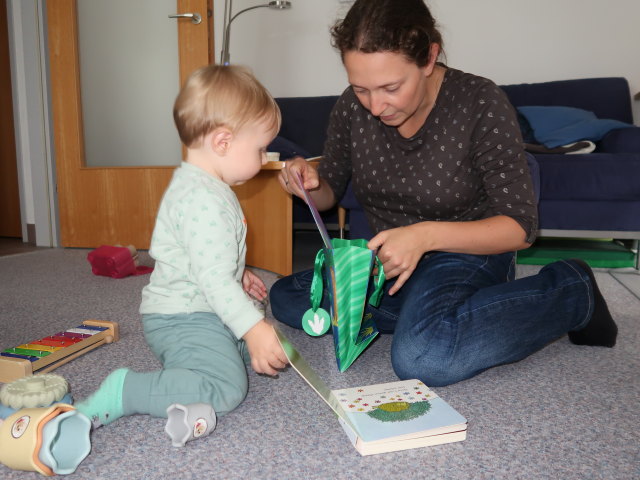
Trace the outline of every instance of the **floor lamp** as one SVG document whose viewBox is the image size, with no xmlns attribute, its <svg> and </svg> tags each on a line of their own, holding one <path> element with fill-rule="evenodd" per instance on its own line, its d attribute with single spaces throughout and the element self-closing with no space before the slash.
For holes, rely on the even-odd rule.
<svg viewBox="0 0 640 480">
<path fill-rule="evenodd" d="M 251 10 L 264 7 L 279 10 L 292 8 L 291 2 L 284 0 L 274 0 L 267 3 L 253 6 L 244 9 L 235 14 L 232 13 L 232 7 L 233 0 L 225 0 L 224 18 L 223 27 L 223 44 L 220 62 L 224 65 L 229 65 L 230 55 L 229 51 L 230 35 L 230 30 L 231 24 L 236 17 L 245 12 Z"/>
</svg>

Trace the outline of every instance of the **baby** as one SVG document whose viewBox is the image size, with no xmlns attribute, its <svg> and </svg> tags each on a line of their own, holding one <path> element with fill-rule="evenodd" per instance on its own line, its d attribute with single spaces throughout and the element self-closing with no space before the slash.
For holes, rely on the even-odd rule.
<svg viewBox="0 0 640 480">
<path fill-rule="evenodd" d="M 92 419 L 95 426 L 106 425 L 125 415 L 142 414 L 166 417 L 168 408 L 174 404 L 182 406 L 204 403 L 210 405 L 219 417 L 238 407 L 247 394 L 248 381 L 245 363 L 250 363 L 256 373 L 274 375 L 288 363 L 274 331 L 250 297 L 261 301 L 266 298 L 266 287 L 258 277 L 245 267 L 247 225 L 238 200 L 231 187 L 243 183 L 255 176 L 266 161 L 266 148 L 279 131 L 281 119 L 279 108 L 273 98 L 245 67 L 209 65 L 191 74 L 175 101 L 174 117 L 178 132 L 186 150 L 186 159 L 175 172 L 160 204 L 149 252 L 156 262 L 149 284 L 143 289 L 140 309 L 146 342 L 163 366 L 159 371 L 139 373 L 124 368 L 113 371 L 89 398 L 77 404 L 77 409 Z"/>
</svg>

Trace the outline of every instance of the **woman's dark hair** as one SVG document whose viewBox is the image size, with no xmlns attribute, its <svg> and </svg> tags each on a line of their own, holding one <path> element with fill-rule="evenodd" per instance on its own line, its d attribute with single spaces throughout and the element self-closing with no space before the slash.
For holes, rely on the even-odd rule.
<svg viewBox="0 0 640 480">
<path fill-rule="evenodd" d="M 336 23 L 331 29 L 332 45 L 339 50 L 343 58 L 345 53 L 349 51 L 359 51 L 365 53 L 369 53 L 389 51 L 401 53 L 409 60 L 421 67 L 426 65 L 429 61 L 429 48 L 432 43 L 443 45 L 441 34 L 436 27 L 435 20 L 423 0 L 356 0 L 344 19 Z"/>
</svg>

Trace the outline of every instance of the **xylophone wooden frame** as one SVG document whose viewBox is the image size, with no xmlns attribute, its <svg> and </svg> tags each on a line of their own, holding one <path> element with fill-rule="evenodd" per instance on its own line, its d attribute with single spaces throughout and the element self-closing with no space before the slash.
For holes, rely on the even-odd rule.
<svg viewBox="0 0 640 480">
<path fill-rule="evenodd" d="M 8 357 L 0 357 L 0 381 L 5 383 L 13 381 L 23 377 L 48 372 L 106 343 L 111 343 L 119 340 L 119 327 L 117 322 L 91 319 L 82 322 L 83 325 L 103 327 L 108 329 L 97 333 L 76 343 L 60 349 L 52 353 L 33 362 L 27 359 Z"/>
</svg>

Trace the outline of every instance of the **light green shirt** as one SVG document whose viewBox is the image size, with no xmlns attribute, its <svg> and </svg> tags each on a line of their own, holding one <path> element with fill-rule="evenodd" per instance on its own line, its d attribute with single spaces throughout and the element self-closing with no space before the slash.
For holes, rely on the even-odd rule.
<svg viewBox="0 0 640 480">
<path fill-rule="evenodd" d="M 164 314 L 202 312 L 214 312 L 222 321 L 239 339 L 263 317 L 242 288 L 242 276 L 245 268 L 246 238 L 247 227 L 245 218 L 236 195 L 228 185 L 196 166 L 184 162 L 176 170 L 160 204 L 149 253 L 155 260 L 155 267 L 148 285 L 143 289 L 140 314 L 157 313 Z"/>
</svg>

